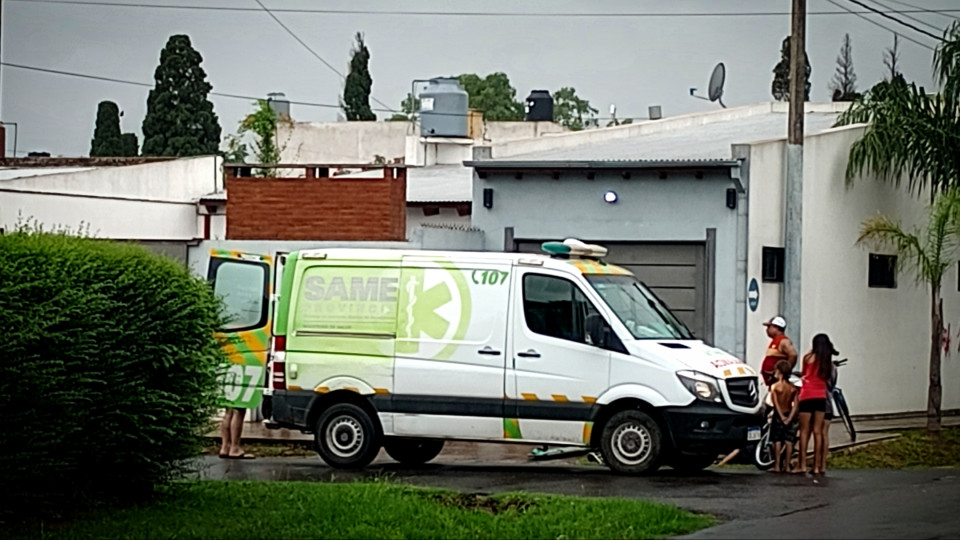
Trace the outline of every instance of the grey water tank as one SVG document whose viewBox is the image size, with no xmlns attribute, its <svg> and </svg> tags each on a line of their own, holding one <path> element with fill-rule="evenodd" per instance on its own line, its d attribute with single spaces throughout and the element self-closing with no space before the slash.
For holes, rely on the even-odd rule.
<svg viewBox="0 0 960 540">
<path fill-rule="evenodd" d="M 533 90 L 526 99 L 525 106 L 525 121 L 553 121 L 553 99 L 548 90 Z"/>
<path fill-rule="evenodd" d="M 419 94 L 420 112 L 420 128 L 421 136 L 450 137 L 468 137 L 468 95 L 459 84 L 456 79 L 446 78 L 436 78 L 428 81 L 428 86 Z"/>
<path fill-rule="evenodd" d="M 290 116 L 290 104 L 284 93 L 275 92 L 267 94 L 267 100 L 270 107 L 277 115 Z"/>
</svg>

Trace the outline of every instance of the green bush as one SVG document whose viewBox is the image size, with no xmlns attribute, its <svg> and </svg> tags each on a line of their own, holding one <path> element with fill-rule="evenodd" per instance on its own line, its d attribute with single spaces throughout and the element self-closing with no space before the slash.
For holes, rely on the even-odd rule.
<svg viewBox="0 0 960 540">
<path fill-rule="evenodd" d="M 223 355 L 213 334 L 221 323 L 221 305 L 206 282 L 195 278 L 176 263 L 133 245 L 24 230 L 0 236 L 0 328 L 4 332 L 0 370 L 0 512 L 50 508 L 85 500 L 148 493 L 154 486 L 184 474 L 199 451 L 214 408 L 218 386 L 215 378 Z"/>
</svg>

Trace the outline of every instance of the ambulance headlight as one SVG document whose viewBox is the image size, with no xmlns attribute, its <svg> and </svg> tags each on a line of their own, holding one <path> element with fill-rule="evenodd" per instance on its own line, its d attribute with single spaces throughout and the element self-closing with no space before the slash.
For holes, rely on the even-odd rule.
<svg viewBox="0 0 960 540">
<path fill-rule="evenodd" d="M 699 399 L 717 403 L 722 403 L 722 398 L 717 379 L 711 376 L 701 373 L 693 371 L 678 371 L 677 376 L 686 389 Z"/>
</svg>

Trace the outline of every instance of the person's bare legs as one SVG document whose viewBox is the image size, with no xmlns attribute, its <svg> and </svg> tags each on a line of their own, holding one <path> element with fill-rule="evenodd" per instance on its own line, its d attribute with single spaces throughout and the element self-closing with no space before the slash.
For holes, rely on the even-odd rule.
<svg viewBox="0 0 960 540">
<path fill-rule="evenodd" d="M 825 474 L 826 468 L 826 460 L 829 454 L 829 446 L 830 442 L 829 435 L 829 431 L 831 423 L 831 420 L 825 417 L 823 424 L 823 438 L 825 447 L 824 450 L 824 455 L 823 462 L 821 465 L 821 473 Z"/>
<path fill-rule="evenodd" d="M 811 431 L 811 413 L 799 412 L 800 436 L 799 460 L 796 472 L 801 473 L 807 472 L 807 452 Z"/>
<path fill-rule="evenodd" d="M 783 448 L 781 442 L 774 442 L 774 462 L 772 472 L 780 472 L 783 470 L 781 466 L 781 460 L 782 456 L 781 453 Z"/>
<path fill-rule="evenodd" d="M 785 444 L 786 448 L 786 453 L 784 463 L 784 472 L 790 473 L 794 471 L 792 464 L 794 445 L 794 443 L 788 440 Z"/>
<path fill-rule="evenodd" d="M 721 467 L 728 463 L 738 455 L 740 450 L 736 449 L 726 455 L 717 465 L 717 467 Z"/>
<path fill-rule="evenodd" d="M 825 449 L 824 430 L 823 426 L 824 420 L 824 412 L 818 411 L 813 414 L 812 430 L 814 441 L 814 457 L 813 474 L 819 474 L 823 472 L 823 463 L 825 460 Z"/>
<path fill-rule="evenodd" d="M 230 451 L 231 441 L 231 422 L 234 411 L 233 409 L 227 408 L 224 413 L 220 426 L 221 442 L 221 446 L 218 454 L 222 457 L 228 455 Z"/>
<path fill-rule="evenodd" d="M 240 446 L 240 442 L 245 418 L 245 410 L 241 409 L 233 409 L 233 416 L 230 423 L 230 449 L 229 453 L 231 457 L 243 456 L 244 452 Z"/>
</svg>

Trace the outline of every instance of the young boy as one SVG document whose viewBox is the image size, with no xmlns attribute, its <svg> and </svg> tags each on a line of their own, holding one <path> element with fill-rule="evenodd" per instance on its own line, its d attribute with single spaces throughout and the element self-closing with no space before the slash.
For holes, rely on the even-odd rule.
<svg viewBox="0 0 960 540">
<path fill-rule="evenodd" d="M 799 405 L 797 387 L 789 382 L 791 370 L 789 362 L 781 359 L 775 366 L 775 375 L 776 381 L 770 388 L 774 409 L 769 440 L 774 444 L 774 472 L 790 472 L 790 464 L 797 431 L 796 422 Z M 781 467 L 781 458 L 784 443 L 786 443 L 786 452 Z"/>
</svg>

